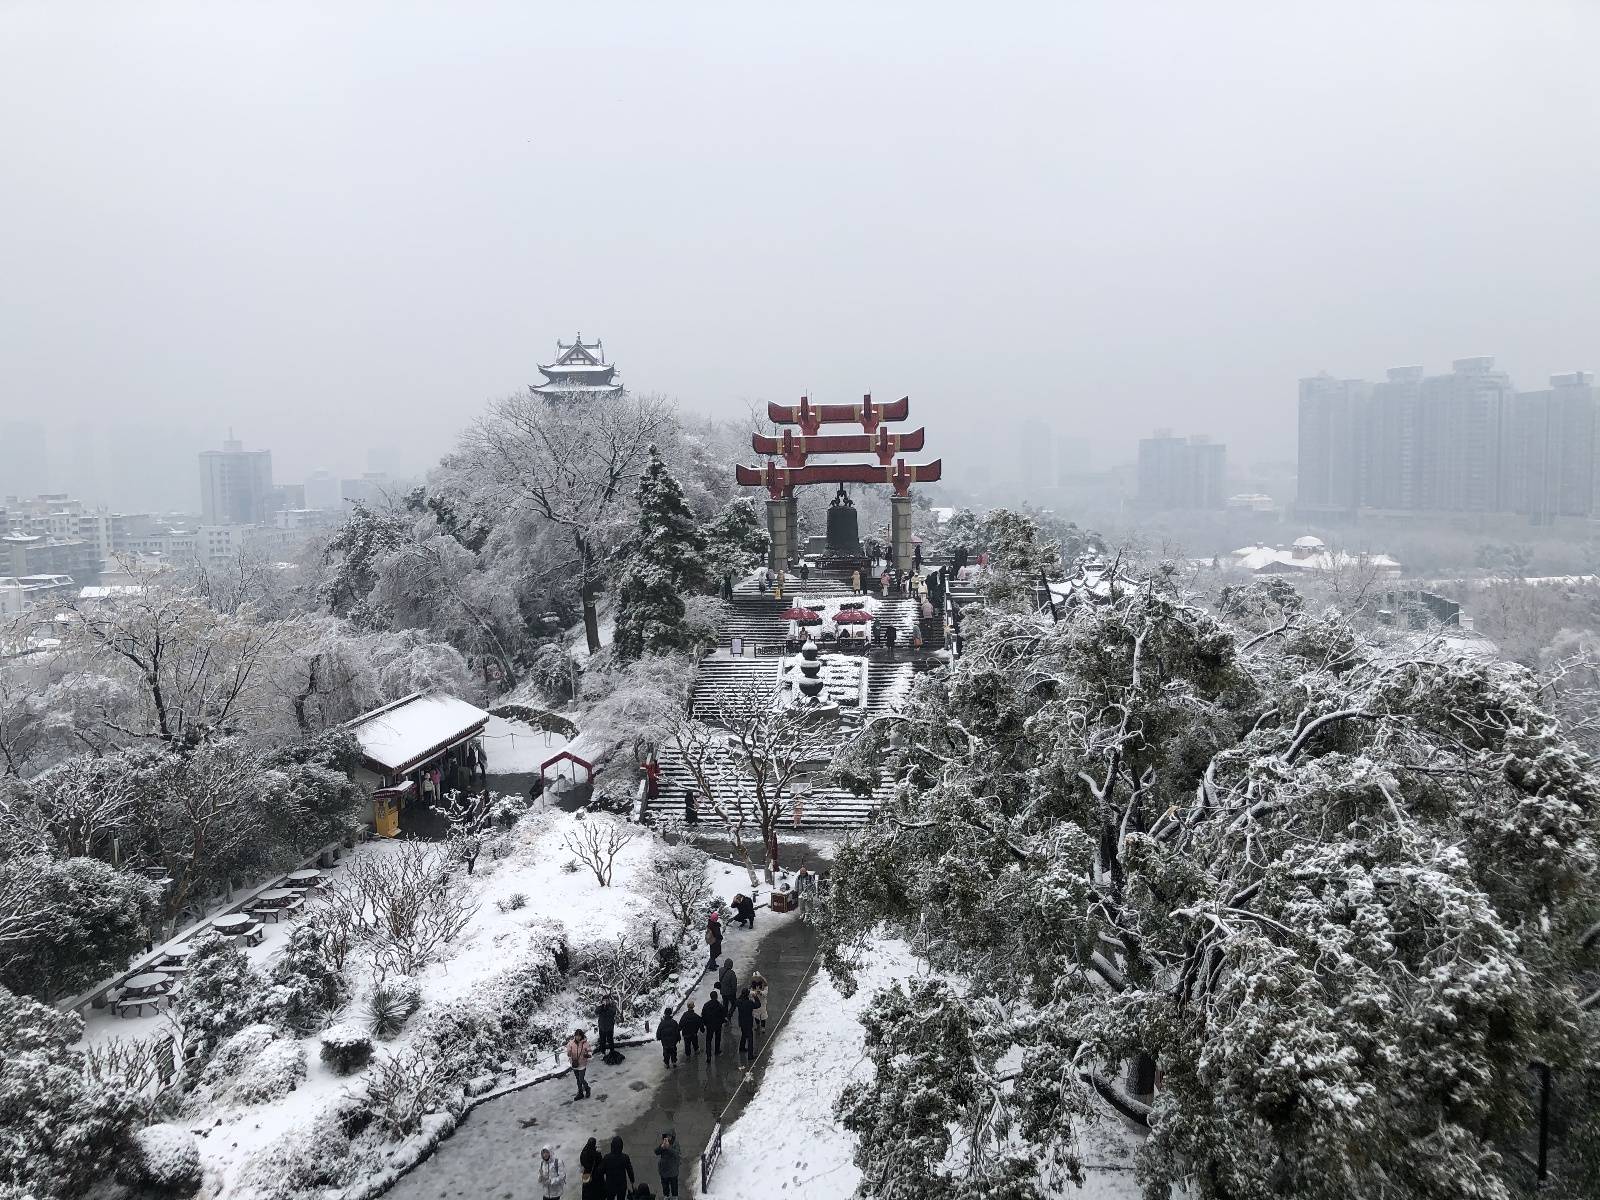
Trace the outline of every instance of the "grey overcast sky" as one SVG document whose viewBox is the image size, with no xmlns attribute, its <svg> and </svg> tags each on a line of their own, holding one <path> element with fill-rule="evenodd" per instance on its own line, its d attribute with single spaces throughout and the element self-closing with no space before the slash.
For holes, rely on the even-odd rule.
<svg viewBox="0 0 1600 1200">
<path fill-rule="evenodd" d="M 600 335 L 631 387 L 674 394 L 686 408 L 733 416 L 750 400 L 910 395 L 948 464 L 977 449 L 1011 452 L 1027 417 L 1093 439 L 1100 462 L 1125 459 L 1152 425 L 1215 433 L 1240 457 L 1293 457 L 1295 380 L 1320 369 L 1373 377 L 1390 365 L 1493 353 L 1525 388 L 1560 370 L 1600 367 L 1600 35 L 1600 4 L 1502 0 L 1497 3 L 898 3 L 716 4 L 88 3 L 0 3 L 0 418 L 155 425 L 213 445 L 231 424 L 250 447 L 272 447 L 280 480 L 319 466 L 359 471 L 367 446 L 394 448 L 403 467 L 431 462 L 486 399 L 532 382 L 558 336 Z"/>
</svg>

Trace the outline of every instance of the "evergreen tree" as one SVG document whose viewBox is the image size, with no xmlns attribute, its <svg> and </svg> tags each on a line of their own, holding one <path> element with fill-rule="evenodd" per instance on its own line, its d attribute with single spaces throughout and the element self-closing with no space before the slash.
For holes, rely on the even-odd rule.
<svg viewBox="0 0 1600 1200">
<path fill-rule="evenodd" d="M 885 768 L 902 783 L 893 809 L 838 851 L 827 910 L 833 970 L 848 975 L 866 912 L 916 943 L 933 976 L 878 998 L 865 1034 L 875 1082 L 847 1090 L 839 1114 L 858 1133 L 864 1197 L 961 1196 L 1043 1200 L 1079 1177 L 1079 1114 L 1106 1106 L 1149 1129 L 1136 1165 L 1148 1197 L 1180 1190 L 1198 1200 L 1498 1197 L 1517 1195 L 1518 1154 L 1538 1133 L 1529 1064 L 1550 1064 L 1572 1128 L 1594 1129 L 1600 921 L 1600 779 L 1521 672 L 1431 648 L 1367 644 L 1337 615 L 1307 618 L 1268 583 L 1215 616 L 1148 585 L 1070 608 L 1058 625 L 1034 613 L 978 612 L 963 659 L 920 682 L 903 714 L 878 720 L 835 764 L 841 778 Z M 1563 1195 L 1594 1195 L 1593 1156 L 1576 1136 L 1558 1149 Z"/>
<path fill-rule="evenodd" d="M 726 574 L 741 577 L 765 561 L 768 553 L 769 539 L 762 519 L 753 501 L 747 497 L 736 497 L 728 502 L 720 512 L 708 523 L 706 531 L 708 548 L 707 556 L 714 583 Z"/>
<path fill-rule="evenodd" d="M 647 652 L 657 653 L 686 648 L 690 639 L 685 620 L 684 592 L 702 592 L 709 581 L 706 537 L 666 464 L 653 444 L 640 480 L 637 498 L 637 528 L 629 543 L 619 584 L 614 644 L 623 658 L 636 658 Z"/>
</svg>

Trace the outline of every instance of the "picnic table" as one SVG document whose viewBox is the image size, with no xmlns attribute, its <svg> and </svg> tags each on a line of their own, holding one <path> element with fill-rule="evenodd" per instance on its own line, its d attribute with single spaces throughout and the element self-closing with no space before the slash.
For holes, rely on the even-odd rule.
<svg viewBox="0 0 1600 1200">
<path fill-rule="evenodd" d="M 164 970 L 183 970 L 187 968 L 187 963 L 194 951 L 194 946 L 186 942 L 165 948 L 160 963 L 160 968 Z"/>
<path fill-rule="evenodd" d="M 161 971 L 152 971 L 131 976 L 123 981 L 123 986 L 128 993 L 135 996 L 141 996 L 163 991 L 171 981 L 171 976 Z"/>
<path fill-rule="evenodd" d="M 131 1013 L 142 1016 L 146 1006 L 159 1013 L 162 1000 L 170 1000 L 170 994 L 167 989 L 172 977 L 164 972 L 152 971 L 131 976 L 123 981 L 123 995 L 115 1001 L 114 1010 L 118 1017 L 124 1017 Z"/>
<path fill-rule="evenodd" d="M 226 937 L 242 936 L 248 944 L 258 944 L 264 935 L 259 922 L 252 915 L 245 913 L 234 913 L 214 918 L 211 925 Z"/>
<path fill-rule="evenodd" d="M 309 868 L 290 872 L 285 878 L 286 887 L 303 890 L 321 886 L 322 873 L 319 869 Z"/>
<path fill-rule="evenodd" d="M 259 894 L 251 911 L 255 916 L 275 922 L 295 911 L 303 902 L 303 893 L 292 888 L 277 888 L 265 891 Z"/>
</svg>

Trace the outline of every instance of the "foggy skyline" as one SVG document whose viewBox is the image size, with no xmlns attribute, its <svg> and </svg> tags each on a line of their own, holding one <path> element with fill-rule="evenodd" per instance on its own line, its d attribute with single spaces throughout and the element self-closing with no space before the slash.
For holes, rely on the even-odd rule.
<svg viewBox="0 0 1600 1200">
<path fill-rule="evenodd" d="M 0 216 L 0 419 L 41 421 L 58 441 L 74 424 L 182 428 L 198 446 L 219 446 L 230 425 L 247 446 L 271 449 L 278 479 L 363 471 L 368 447 L 391 449 L 401 470 L 433 463 L 487 399 L 534 383 L 557 338 L 601 337 L 629 387 L 673 395 L 687 410 L 732 418 L 753 401 L 911 395 L 931 452 L 956 468 L 973 433 L 1006 449 L 1029 417 L 1094 441 L 1097 461 L 1131 461 L 1137 440 L 1159 426 L 1227 441 L 1232 461 L 1293 457 L 1297 379 L 1320 371 L 1374 379 L 1389 366 L 1491 354 L 1522 388 L 1542 387 L 1550 373 L 1600 367 L 1600 296 L 1594 287 L 1599 89 L 1589 55 L 1600 17 L 1587 5 L 1207 6 L 808 6 L 803 14 L 716 7 L 474 5 L 456 8 L 34 5 L 0 8 L 0 98 L 6 152 Z"/>
</svg>

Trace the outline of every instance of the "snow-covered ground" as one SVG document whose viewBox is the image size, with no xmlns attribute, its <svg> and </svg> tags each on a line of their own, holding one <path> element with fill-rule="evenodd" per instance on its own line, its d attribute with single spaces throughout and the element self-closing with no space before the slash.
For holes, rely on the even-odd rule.
<svg viewBox="0 0 1600 1200">
<path fill-rule="evenodd" d="M 569 740 L 561 735 L 537 729 L 521 721 L 491 715 L 483 734 L 483 743 L 489 775 L 537 774 L 542 763 L 569 746 Z"/>
<path fill-rule="evenodd" d="M 722 1159 L 708 1195 L 715 1197 L 790 1196 L 803 1200 L 849 1200 L 861 1179 L 853 1160 L 855 1139 L 838 1125 L 832 1110 L 844 1087 L 872 1070 L 863 1053 L 860 1018 L 877 990 L 919 969 L 907 947 L 900 941 L 875 941 L 869 944 L 854 996 L 845 998 L 823 973 L 806 992 L 776 1038 L 756 1096 L 724 1134 Z M 1083 1134 L 1086 1185 L 1065 1195 L 1083 1200 L 1139 1200 L 1140 1192 L 1131 1169 L 1134 1137 L 1109 1119 Z"/>
<path fill-rule="evenodd" d="M 644 829 L 617 855 L 613 886 L 602 889 L 589 869 L 568 870 L 573 858 L 564 841 L 580 819 L 573 814 L 552 810 L 526 814 L 510 834 L 511 852 L 502 859 L 479 858 L 475 875 L 466 879 L 479 905 L 468 926 L 442 959 L 422 969 L 416 977 L 421 986 L 422 1008 L 397 1038 L 381 1045 L 390 1052 L 402 1049 L 427 1011 L 463 998 L 498 971 L 534 937 L 533 928 L 559 923 L 572 945 L 615 935 L 656 909 L 632 884 L 641 878 L 660 843 Z M 239 1169 L 249 1156 L 301 1127 L 309 1127 L 327 1102 L 361 1085 L 363 1073 L 339 1077 L 320 1061 L 318 1034 L 298 1040 L 306 1062 L 306 1078 L 282 1099 L 243 1107 L 193 1108 L 193 1100 L 178 1123 L 201 1135 L 200 1146 L 207 1173 L 217 1183 L 216 1200 L 247 1200 L 246 1193 L 234 1187 Z M 103 1010 L 92 1014 L 86 1024 L 84 1043 L 150 1035 L 166 1029 L 166 1016 L 120 1019 Z M 292 919 L 264 926 L 265 940 L 245 951 L 258 971 L 267 972 L 295 926 Z M 723 899 L 749 887 L 745 872 L 713 860 L 708 863 L 708 882 Z M 398 853 L 399 842 L 377 841 L 356 848 L 353 857 Z M 561 1023 L 568 1027 L 593 1021 L 568 998 Z M 347 1016 L 356 1017 L 367 986 L 357 978 Z M 642 1017 L 636 1027 L 618 1027 L 618 1036 L 644 1031 Z M 522 908 L 510 907 L 514 894 L 526 898 Z"/>
</svg>

